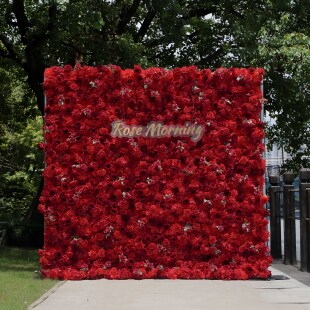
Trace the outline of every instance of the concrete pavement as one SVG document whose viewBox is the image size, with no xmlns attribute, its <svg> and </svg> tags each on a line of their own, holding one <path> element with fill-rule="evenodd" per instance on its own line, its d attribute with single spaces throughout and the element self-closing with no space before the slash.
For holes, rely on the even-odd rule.
<svg viewBox="0 0 310 310">
<path fill-rule="evenodd" d="M 267 281 L 259 280 L 237 281 L 202 280 L 116 280 L 66 281 L 31 305 L 29 309 L 40 310 L 137 310 L 222 310 L 230 309 L 243 310 L 310 310 L 310 287 L 292 278 L 271 266 L 273 279 Z M 284 275 L 285 280 L 274 280 Z M 304 276 L 310 276 L 305 272 Z"/>
<path fill-rule="evenodd" d="M 285 265 L 282 260 L 274 260 L 272 264 L 273 267 L 278 270 L 286 274 L 300 282 L 310 287 L 310 273 L 306 272 L 301 272 L 300 269 L 300 263 L 297 263 L 299 264 L 295 266 L 289 265 Z"/>
</svg>

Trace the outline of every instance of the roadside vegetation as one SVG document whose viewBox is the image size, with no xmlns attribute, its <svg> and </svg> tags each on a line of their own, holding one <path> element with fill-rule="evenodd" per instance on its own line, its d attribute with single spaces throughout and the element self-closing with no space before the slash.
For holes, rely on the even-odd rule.
<svg viewBox="0 0 310 310">
<path fill-rule="evenodd" d="M 41 279 L 39 269 L 37 250 L 31 249 L 23 249 L 7 247 L 0 247 L 0 310 L 20 310 L 25 309 L 44 293 L 55 285 L 57 281 L 46 279 Z"/>
</svg>

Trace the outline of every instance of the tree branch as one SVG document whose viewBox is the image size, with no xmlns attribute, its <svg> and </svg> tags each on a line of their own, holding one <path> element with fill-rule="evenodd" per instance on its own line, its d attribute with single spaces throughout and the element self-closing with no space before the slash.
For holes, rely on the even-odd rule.
<svg viewBox="0 0 310 310">
<path fill-rule="evenodd" d="M 189 10 L 187 15 L 184 15 L 183 18 L 185 20 L 187 20 L 193 17 L 203 17 L 207 15 L 212 13 L 216 13 L 216 8 L 214 7 L 208 7 L 210 8 L 193 9 Z"/>
<path fill-rule="evenodd" d="M 15 50 L 14 46 L 3 33 L 0 33 L 0 40 L 3 44 L 7 51 L 7 54 L 5 51 L 1 50 L 0 51 L 0 56 L 4 58 L 11 59 L 15 61 L 19 64 L 22 65 L 22 63 L 17 54 Z"/>
<path fill-rule="evenodd" d="M 211 61 L 217 59 L 222 52 L 224 51 L 224 47 L 222 46 L 221 46 L 212 53 L 208 55 L 204 56 L 206 57 L 200 56 L 201 59 L 200 62 L 201 63 L 209 65 Z"/>
<path fill-rule="evenodd" d="M 244 17 L 244 15 L 240 13 L 233 8 L 231 8 L 231 13 L 241 19 L 245 18 Z"/>
<path fill-rule="evenodd" d="M 0 57 L 8 59 L 12 59 L 11 55 L 10 55 L 6 52 L 2 50 L 0 50 Z"/>
<path fill-rule="evenodd" d="M 208 8 L 194 9 L 190 9 L 188 12 L 188 14 L 183 16 L 183 20 L 187 20 L 193 17 L 203 17 L 209 14 L 213 14 L 217 13 L 217 11 L 215 7 L 212 6 Z M 231 3 L 229 10 L 230 13 L 238 17 L 239 18 L 244 18 L 244 15 L 240 13 L 236 10 L 233 8 L 234 3 Z"/>
<path fill-rule="evenodd" d="M 64 46 L 69 47 L 75 51 L 73 52 L 78 52 L 81 56 L 83 53 L 83 51 L 78 47 L 71 43 L 66 42 L 62 41 L 61 40 L 61 44 Z"/>
<path fill-rule="evenodd" d="M 148 11 L 146 16 L 138 32 L 134 37 L 134 42 L 138 42 L 143 39 L 143 38 L 146 34 L 148 30 L 151 23 L 156 15 L 156 12 L 152 6 L 149 11 Z"/>
<path fill-rule="evenodd" d="M 161 56 L 173 51 L 175 48 L 175 47 L 173 44 L 171 47 L 164 49 L 156 54 L 152 56 L 148 57 L 148 60 L 153 61 L 151 60 L 156 60 L 156 59 L 161 57 Z"/>
<path fill-rule="evenodd" d="M 9 169 L 13 171 L 19 170 L 22 168 L 19 165 L 13 162 L 8 160 L 1 156 L 0 159 L 0 167 Z"/>
<path fill-rule="evenodd" d="M 121 34 L 125 32 L 127 24 L 128 24 L 130 20 L 136 12 L 140 4 L 140 1 L 142 0 L 134 0 L 131 6 L 126 10 L 126 6 L 124 6 L 120 15 L 120 19 L 116 28 L 116 34 Z"/>
<path fill-rule="evenodd" d="M 17 21 L 17 25 L 19 29 L 21 36 L 22 41 L 25 45 L 27 43 L 26 34 L 29 28 L 30 28 L 30 24 L 26 15 L 25 10 L 24 1 L 26 0 L 13 0 L 12 6 L 12 10 L 15 16 Z"/>
<path fill-rule="evenodd" d="M 49 7 L 48 14 L 48 20 L 47 25 L 45 29 L 39 33 L 33 35 L 32 40 L 29 45 L 36 46 L 40 45 L 43 41 L 47 39 L 54 28 L 56 23 L 57 10 L 57 6 L 56 3 L 54 3 Z"/>
</svg>

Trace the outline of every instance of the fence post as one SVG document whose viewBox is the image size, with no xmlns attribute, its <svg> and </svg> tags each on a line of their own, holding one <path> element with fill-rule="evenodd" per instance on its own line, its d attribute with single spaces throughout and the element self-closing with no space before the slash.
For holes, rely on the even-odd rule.
<svg viewBox="0 0 310 310">
<path fill-rule="evenodd" d="M 269 176 L 269 181 L 271 185 L 269 189 L 270 205 L 270 242 L 271 256 L 275 259 L 282 259 L 281 248 L 281 229 L 280 206 L 280 195 L 279 176 Z"/>
<path fill-rule="evenodd" d="M 310 220 L 309 222 L 310 214 L 310 191 L 309 193 L 310 185 L 310 169 L 306 168 L 302 168 L 299 173 L 300 183 L 300 231 L 301 237 L 300 235 L 301 255 L 301 271 L 306 271 L 310 272 Z"/>
<path fill-rule="evenodd" d="M 294 181 L 294 172 L 284 172 L 283 175 L 283 183 L 284 181 L 283 190 L 283 200 L 284 222 L 284 263 L 286 264 L 297 265 L 296 254 L 296 242 L 295 219 L 295 202 L 293 181 Z"/>
</svg>

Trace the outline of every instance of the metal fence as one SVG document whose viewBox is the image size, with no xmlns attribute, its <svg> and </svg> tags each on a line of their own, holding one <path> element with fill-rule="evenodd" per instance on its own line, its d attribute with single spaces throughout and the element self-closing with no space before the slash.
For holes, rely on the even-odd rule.
<svg viewBox="0 0 310 310">
<path fill-rule="evenodd" d="M 270 217 L 270 246 L 271 254 L 274 259 L 283 259 L 284 264 L 296 265 L 300 263 L 300 270 L 310 272 L 310 169 L 300 169 L 299 176 L 299 186 L 295 187 L 293 183 L 295 178 L 293 172 L 286 172 L 282 174 L 282 183 L 279 175 L 269 175 L 269 181 L 270 185 L 268 191 L 269 195 Z M 297 262 L 296 247 L 296 240 L 300 241 L 300 262 Z M 283 256 L 281 249 L 282 242 L 284 243 L 283 250 Z M 300 225 L 300 229 L 296 229 L 296 223 Z M 283 225 L 280 224 L 282 220 Z M 298 230 L 298 236 L 296 233 Z"/>
</svg>

